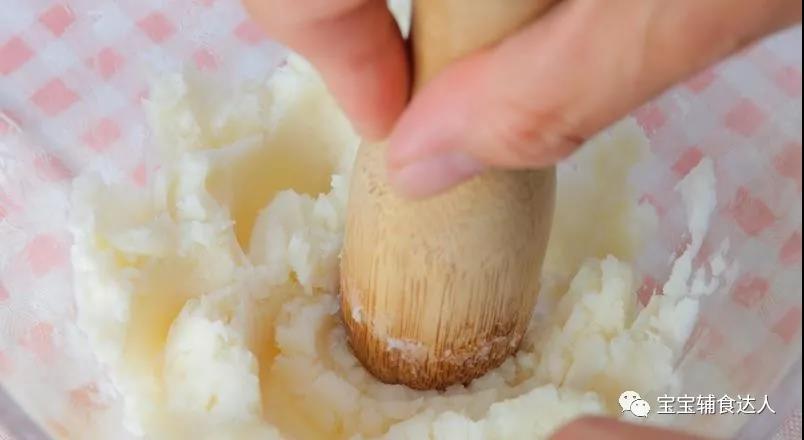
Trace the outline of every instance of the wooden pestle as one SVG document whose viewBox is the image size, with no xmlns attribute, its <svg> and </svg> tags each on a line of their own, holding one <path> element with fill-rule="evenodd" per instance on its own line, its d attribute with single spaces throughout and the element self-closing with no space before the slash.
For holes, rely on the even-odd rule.
<svg viewBox="0 0 804 440">
<path fill-rule="evenodd" d="M 353 352 L 366 369 L 383 382 L 404 384 L 416 389 L 442 389 L 457 383 L 466 383 L 497 366 L 517 350 L 529 322 L 538 292 L 541 268 L 552 219 L 555 190 L 555 170 L 490 171 L 450 191 L 422 201 L 407 200 L 394 193 L 387 183 L 383 144 L 364 144 L 359 148 L 350 190 L 344 246 L 341 263 L 341 312 Z M 420 88 L 446 64 L 479 48 L 491 45 L 533 18 L 554 2 L 550 0 L 414 0 L 412 39 L 415 90 Z"/>
</svg>

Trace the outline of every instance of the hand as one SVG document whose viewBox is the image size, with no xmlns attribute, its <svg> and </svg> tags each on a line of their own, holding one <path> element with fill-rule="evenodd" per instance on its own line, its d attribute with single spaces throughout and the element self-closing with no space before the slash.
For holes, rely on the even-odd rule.
<svg viewBox="0 0 804 440">
<path fill-rule="evenodd" d="M 562 428 L 552 436 L 550 440 L 583 440 L 592 438 L 602 440 L 639 440 L 643 439 L 660 440 L 704 440 L 703 438 L 664 429 L 637 425 L 618 421 L 614 419 L 599 417 L 585 417 L 572 422 Z"/>
<path fill-rule="evenodd" d="M 585 140 L 667 88 L 717 60 L 770 33 L 801 21 L 801 0 L 564 0 L 538 19 L 499 44 L 454 63 L 423 88 L 406 107 L 409 91 L 408 62 L 401 36 L 383 0 L 244 0 L 246 7 L 271 35 L 308 58 L 321 72 L 330 89 L 363 136 L 369 139 L 389 138 L 388 165 L 390 180 L 401 192 L 413 197 L 423 197 L 442 191 L 490 167 L 534 168 L 552 165 L 578 148 Z"/>
</svg>

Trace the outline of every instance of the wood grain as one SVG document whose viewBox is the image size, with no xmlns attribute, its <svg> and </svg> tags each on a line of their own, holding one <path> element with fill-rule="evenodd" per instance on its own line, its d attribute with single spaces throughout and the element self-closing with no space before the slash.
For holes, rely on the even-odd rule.
<svg viewBox="0 0 804 440">
<path fill-rule="evenodd" d="M 343 319 L 354 354 L 371 373 L 384 382 L 404 384 L 417 389 L 442 389 L 457 383 L 466 383 L 499 365 L 518 348 L 531 316 L 539 287 L 540 272 L 552 219 L 555 191 L 555 169 L 488 172 L 451 191 L 426 200 L 410 201 L 397 196 L 389 186 L 385 174 L 384 144 L 365 144 L 360 147 L 351 184 L 344 247 L 341 264 L 341 303 Z M 421 0 L 414 3 L 412 42 L 417 89 L 448 63 L 472 51 L 495 42 L 528 21 L 553 2 L 541 0 Z"/>
</svg>

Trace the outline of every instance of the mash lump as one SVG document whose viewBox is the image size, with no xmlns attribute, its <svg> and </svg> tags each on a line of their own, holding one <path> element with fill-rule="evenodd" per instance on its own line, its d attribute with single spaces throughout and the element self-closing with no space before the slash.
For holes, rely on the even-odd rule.
<svg viewBox="0 0 804 440">
<path fill-rule="evenodd" d="M 378 382 L 351 355 L 338 317 L 337 276 L 351 164 L 360 141 L 311 67 L 294 55 L 266 81 L 224 89 L 214 81 L 194 74 L 168 76 L 154 85 L 146 109 L 162 149 L 160 166 L 143 188 L 127 182 L 107 182 L 88 174 L 75 182 L 73 224 L 78 319 L 98 358 L 105 364 L 124 399 L 127 429 L 148 438 L 252 439 L 539 439 L 579 414 L 620 414 L 618 397 L 623 390 L 638 390 L 646 400 L 674 390 L 680 382 L 673 366 L 694 323 L 700 298 L 715 288 L 718 280 L 690 271 L 714 205 L 712 164 L 705 160 L 680 184 L 688 211 L 693 242 L 676 263 L 664 292 L 643 308 L 636 303 L 635 275 L 629 263 L 655 222 L 650 210 L 635 205 L 623 175 L 646 151 L 647 142 L 634 122 L 627 119 L 590 143 L 575 161 L 584 178 L 561 177 L 556 221 L 545 265 L 545 283 L 536 314 L 519 354 L 469 385 L 424 392 Z M 579 221 L 600 218 L 594 235 Z M 599 238 L 601 223 L 608 233 Z M 619 161 L 604 160 L 617 153 Z"/>
</svg>

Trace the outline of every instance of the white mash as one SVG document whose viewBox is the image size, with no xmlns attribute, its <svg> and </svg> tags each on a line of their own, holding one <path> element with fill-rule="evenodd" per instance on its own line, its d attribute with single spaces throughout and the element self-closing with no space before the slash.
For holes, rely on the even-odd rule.
<svg viewBox="0 0 804 440">
<path fill-rule="evenodd" d="M 535 318 L 519 353 L 495 370 L 465 386 L 455 386 L 443 392 L 424 392 L 378 382 L 361 367 L 349 350 L 338 316 L 337 276 L 350 168 L 359 140 L 310 66 L 293 56 L 265 82 L 224 87 L 214 80 L 194 75 L 174 75 L 154 84 L 146 110 L 163 151 L 161 165 L 144 187 L 83 176 L 76 181 L 73 200 L 74 260 L 79 323 L 123 396 L 127 429 L 151 439 L 428 439 L 541 439 L 565 422 L 583 413 L 621 415 L 617 397 L 625 390 L 636 390 L 648 401 L 679 386 L 673 367 L 696 319 L 699 298 L 714 289 L 724 265 L 712 264 L 712 271 L 692 273 L 691 260 L 699 251 L 715 201 L 712 164 L 705 160 L 678 186 L 686 206 L 692 243 L 674 264 L 671 279 L 644 309 L 637 303 L 635 274 L 629 264 L 656 224 L 651 209 L 636 206 L 627 181 L 628 169 L 647 153 L 647 142 L 634 122 L 627 119 L 590 143 L 560 175 L 557 216 L 545 267 L 545 283 Z"/>
</svg>

